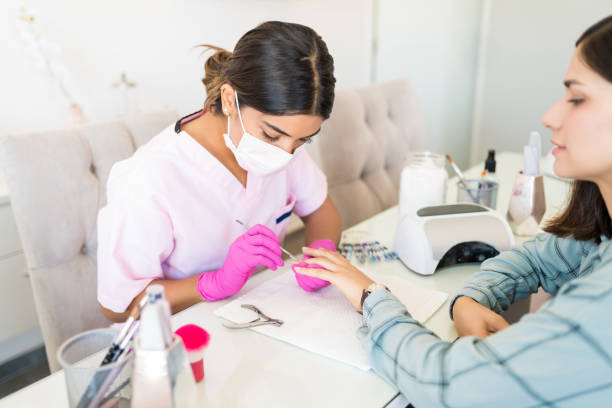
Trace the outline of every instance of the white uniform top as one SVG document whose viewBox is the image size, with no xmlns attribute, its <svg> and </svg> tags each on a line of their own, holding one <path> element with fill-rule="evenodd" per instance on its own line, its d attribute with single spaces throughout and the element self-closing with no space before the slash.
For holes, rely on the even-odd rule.
<svg viewBox="0 0 612 408">
<path fill-rule="evenodd" d="M 293 210 L 298 216 L 306 216 L 319 208 L 327 197 L 327 179 L 304 149 L 299 149 L 286 168 L 265 176 L 248 173 L 246 189 L 227 168 L 186 132 L 178 131 L 171 125 L 136 152 L 131 158 L 118 162 L 112 167 L 107 184 L 108 203 L 98 214 L 98 300 L 105 307 L 116 312 L 123 312 L 135 297 L 154 279 L 180 279 L 207 271 L 217 270 L 222 266 L 230 244 L 246 230 L 234 220 L 239 220 L 250 226 L 262 224 L 274 231 L 282 242 Z"/>
</svg>

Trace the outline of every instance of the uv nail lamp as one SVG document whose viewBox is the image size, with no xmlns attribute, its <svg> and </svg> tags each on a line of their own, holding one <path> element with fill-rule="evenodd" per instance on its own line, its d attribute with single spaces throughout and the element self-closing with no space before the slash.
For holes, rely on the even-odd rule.
<svg viewBox="0 0 612 408">
<path fill-rule="evenodd" d="M 500 251 L 509 250 L 515 243 L 514 236 L 506 220 L 498 213 L 486 207 L 474 204 L 459 204 L 443 205 L 420 208 L 416 211 L 408 213 L 401 219 L 396 232 L 394 248 L 400 259 L 408 268 L 422 275 L 431 275 L 439 268 L 452 265 L 467 263 L 479 263 L 488 258 L 498 255 Z"/>
</svg>

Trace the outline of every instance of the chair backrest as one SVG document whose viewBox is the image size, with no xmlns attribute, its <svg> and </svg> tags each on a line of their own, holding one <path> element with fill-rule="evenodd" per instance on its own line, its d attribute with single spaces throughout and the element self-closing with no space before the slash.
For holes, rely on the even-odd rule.
<svg viewBox="0 0 612 408">
<path fill-rule="evenodd" d="M 10 194 L 11 204 L 26 258 L 38 316 L 49 362 L 52 372 L 59 368 L 55 358 L 55 352 L 61 343 L 78 332 L 111 324 L 102 314 L 97 303 L 96 251 L 97 247 L 96 219 L 98 211 L 106 202 L 106 180 L 113 164 L 132 155 L 136 149 L 178 118 L 175 112 L 166 111 L 128 118 L 118 121 L 90 124 L 79 127 L 39 133 L 4 137 L 0 143 L 0 160 Z"/>
<path fill-rule="evenodd" d="M 351 226 L 397 204 L 401 171 L 408 152 L 424 150 L 425 130 L 424 119 L 414 89 L 408 80 L 402 79 L 366 86 L 361 88 L 337 91 L 333 109 L 330 118 L 324 122 L 320 135 L 315 137 L 307 149 L 327 176 L 330 196 L 341 214 L 343 229 Z"/>
</svg>

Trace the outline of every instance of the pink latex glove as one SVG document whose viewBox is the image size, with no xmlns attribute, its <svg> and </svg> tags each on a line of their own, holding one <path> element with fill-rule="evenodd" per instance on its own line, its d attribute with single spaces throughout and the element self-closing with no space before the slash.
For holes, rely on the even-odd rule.
<svg viewBox="0 0 612 408">
<path fill-rule="evenodd" d="M 219 270 L 202 273 L 198 279 L 197 288 L 203 299 L 207 301 L 213 301 L 222 299 L 237 293 L 245 284 L 257 266 L 263 265 L 273 270 L 284 265 L 281 255 L 280 243 L 276 235 L 269 229 L 263 225 L 257 224 L 240 236 L 231 244 L 226 258 L 223 265 Z"/>
<path fill-rule="evenodd" d="M 301 274 L 295 271 L 295 267 L 319 268 L 324 269 L 320 265 L 314 264 L 308 264 L 303 261 L 292 266 L 296 279 L 300 287 L 306 291 L 311 292 L 330 285 L 330 282 L 325 280 Z M 336 250 L 334 243 L 328 239 L 322 239 L 311 243 L 309 247 L 314 249 L 323 248 L 335 252 Z M 302 259 L 308 259 L 313 257 L 306 255 Z"/>
</svg>

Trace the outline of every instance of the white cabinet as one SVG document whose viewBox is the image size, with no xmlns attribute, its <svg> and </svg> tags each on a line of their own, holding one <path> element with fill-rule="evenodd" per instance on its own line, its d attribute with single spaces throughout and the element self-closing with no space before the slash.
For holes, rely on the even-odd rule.
<svg viewBox="0 0 612 408">
<path fill-rule="evenodd" d="M 3 259 L 0 258 L 0 303 L 0 342 L 19 335 L 39 325 L 38 324 L 30 282 L 26 275 L 26 264 L 23 252 Z"/>
<path fill-rule="evenodd" d="M 21 252 L 21 244 L 18 236 L 17 229 L 9 201 L 7 200 L 0 203 L 0 261 L 5 258 L 7 258 Z"/>
<path fill-rule="evenodd" d="M 31 338 L 32 334 L 39 325 L 35 309 L 33 296 L 27 270 L 25 258 L 22 250 L 10 203 L 7 197 L 0 194 L 0 349 L 0 359 L 8 359 L 13 355 L 18 355 L 24 351 L 21 347 L 26 347 L 26 341 L 20 341 L 20 337 Z"/>
</svg>

